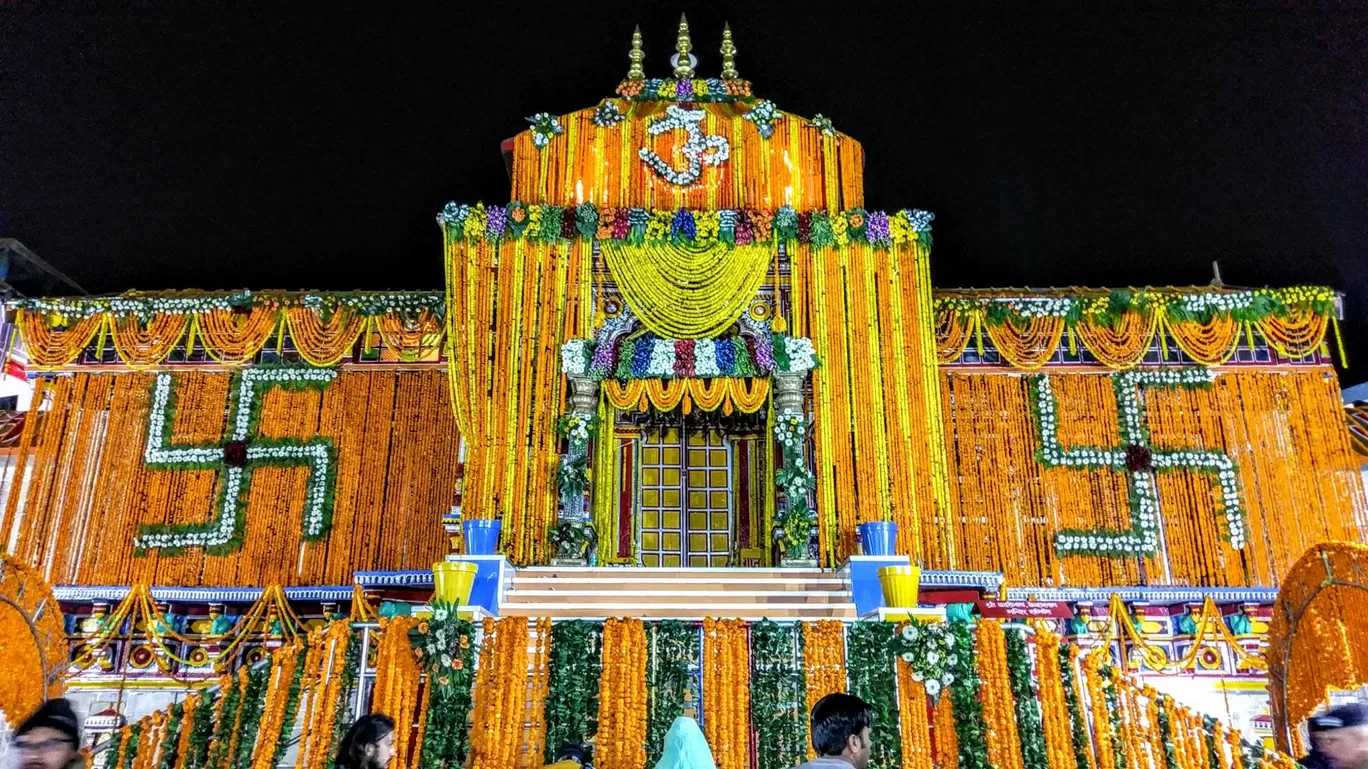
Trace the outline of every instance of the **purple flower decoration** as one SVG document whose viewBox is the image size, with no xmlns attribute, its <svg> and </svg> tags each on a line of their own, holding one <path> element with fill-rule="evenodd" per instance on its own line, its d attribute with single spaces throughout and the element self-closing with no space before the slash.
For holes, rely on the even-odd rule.
<svg viewBox="0 0 1368 769">
<path fill-rule="evenodd" d="M 591 359 L 590 368 L 592 373 L 600 376 L 604 376 L 609 372 L 613 370 L 613 361 L 616 345 L 614 344 L 599 344 L 595 346 Z"/>
<path fill-rule="evenodd" d="M 690 240 L 695 237 L 696 231 L 694 219 L 690 211 L 686 209 L 679 209 L 675 215 L 672 224 L 672 234 L 674 238 L 681 239 Z"/>
<path fill-rule="evenodd" d="M 501 239 L 504 235 L 508 224 L 506 208 L 501 207 L 491 207 L 487 212 L 486 238 L 492 240 Z"/>
<path fill-rule="evenodd" d="M 766 336 L 758 336 L 753 339 L 754 360 L 757 367 L 762 373 L 768 373 L 774 371 L 776 367 L 774 358 L 772 337 Z"/>
<path fill-rule="evenodd" d="M 681 79 L 676 81 L 676 98 L 681 101 L 685 100 L 692 96 L 694 91 L 692 80 Z"/>
<path fill-rule="evenodd" d="M 881 211 L 872 213 L 868 217 L 868 222 L 866 232 L 867 240 L 871 243 L 878 243 L 887 244 L 891 239 L 888 217 L 886 213 Z"/>
</svg>

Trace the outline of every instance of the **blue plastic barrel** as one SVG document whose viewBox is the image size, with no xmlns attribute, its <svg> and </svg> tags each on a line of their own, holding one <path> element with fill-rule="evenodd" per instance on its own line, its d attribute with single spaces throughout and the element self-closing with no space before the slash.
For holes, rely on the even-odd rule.
<svg viewBox="0 0 1368 769">
<path fill-rule="evenodd" d="M 871 522 L 858 525 L 857 529 L 863 554 L 868 555 L 888 556 L 896 555 L 897 529 L 897 524 L 890 522 Z"/>
<path fill-rule="evenodd" d="M 462 522 L 465 544 L 465 555 L 495 555 L 498 551 L 501 528 L 501 521 L 496 519 L 487 519 L 483 520 L 467 520 Z"/>
</svg>

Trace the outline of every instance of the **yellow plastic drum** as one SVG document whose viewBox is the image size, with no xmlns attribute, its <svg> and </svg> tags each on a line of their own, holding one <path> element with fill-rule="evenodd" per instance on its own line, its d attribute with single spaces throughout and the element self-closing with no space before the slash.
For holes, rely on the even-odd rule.
<svg viewBox="0 0 1368 769">
<path fill-rule="evenodd" d="M 889 608 L 913 608 L 917 606 L 921 568 L 914 566 L 891 566 L 880 568 L 878 572 L 885 604 Z"/>
<path fill-rule="evenodd" d="M 468 562 L 442 561 L 433 564 L 434 586 L 434 600 L 459 605 L 468 605 L 478 567 L 478 563 Z"/>
</svg>

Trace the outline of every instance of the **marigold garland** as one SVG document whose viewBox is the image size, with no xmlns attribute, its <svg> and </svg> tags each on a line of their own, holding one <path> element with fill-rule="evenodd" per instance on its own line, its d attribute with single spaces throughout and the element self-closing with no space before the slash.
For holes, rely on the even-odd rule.
<svg viewBox="0 0 1368 769">
<path fill-rule="evenodd" d="M 1048 769 L 1087 769 L 1086 765 L 1081 767 L 1077 764 L 1070 723 L 1070 710 L 1065 689 L 1060 657 L 1061 639 L 1038 621 L 1032 624 L 1035 630 L 1036 672 Z"/>
<path fill-rule="evenodd" d="M 821 620 L 802 624 L 802 649 L 806 691 L 805 712 L 810 713 L 817 701 L 829 694 L 846 691 L 847 685 L 844 628 L 843 623 L 833 620 Z M 815 755 L 809 746 L 809 757 Z"/>
<path fill-rule="evenodd" d="M 552 625 L 550 618 L 539 618 L 535 624 L 536 646 L 531 662 L 531 683 L 528 694 L 527 707 L 529 726 L 526 744 L 521 756 L 521 765 L 527 769 L 535 769 L 543 765 L 543 757 L 546 747 L 547 726 L 546 711 L 549 689 L 549 648 L 551 639 Z"/>
<path fill-rule="evenodd" d="M 898 706 L 901 746 L 902 769 L 933 769 L 934 765 L 929 716 L 930 703 L 922 683 L 913 679 L 910 664 L 898 658 L 895 663 L 897 668 Z M 948 702 L 949 696 L 940 698 Z"/>
<path fill-rule="evenodd" d="M 982 683 L 983 716 L 987 725 L 987 742 L 990 765 L 997 769 L 1024 769 L 1007 661 L 1005 636 L 999 621 L 986 619 L 980 621 L 977 630 L 977 656 Z"/>
<path fill-rule="evenodd" d="M 942 696 L 936 704 L 934 710 L 934 748 L 935 766 L 941 769 L 959 769 L 959 749 L 956 730 L 956 723 L 953 706 L 953 698 L 947 694 Z"/>
<path fill-rule="evenodd" d="M 745 620 L 705 619 L 703 626 L 703 708 L 707 716 L 704 721 L 704 730 L 719 769 L 748 769 L 750 762 L 750 686 L 749 626 Z"/>
<path fill-rule="evenodd" d="M 417 753 L 418 743 L 414 734 L 414 720 L 418 714 L 420 680 L 422 673 L 408 634 L 420 623 L 418 619 L 411 617 L 381 618 L 375 665 L 376 675 L 372 690 L 371 710 L 387 715 L 395 721 L 394 760 L 396 768 L 410 766 L 410 755 Z"/>
<path fill-rule="evenodd" d="M 528 654 L 530 643 L 528 619 L 524 617 L 507 617 L 497 620 L 485 618 L 479 674 L 476 684 L 471 729 L 471 769 L 504 769 L 519 763 L 524 734 L 529 665 Z"/>
<path fill-rule="evenodd" d="M 600 680 L 598 725 L 595 764 L 603 769 L 643 769 L 646 761 L 646 716 L 647 712 L 646 671 L 646 641 L 643 623 L 638 619 L 611 619 L 603 624 L 603 671 Z"/>
<path fill-rule="evenodd" d="M 293 642 L 271 654 L 272 663 L 261 716 L 256 728 L 258 736 L 250 761 L 250 769 L 273 769 L 276 762 L 279 732 L 286 726 L 287 709 L 296 681 L 296 675 L 303 649 L 301 643 Z"/>
</svg>

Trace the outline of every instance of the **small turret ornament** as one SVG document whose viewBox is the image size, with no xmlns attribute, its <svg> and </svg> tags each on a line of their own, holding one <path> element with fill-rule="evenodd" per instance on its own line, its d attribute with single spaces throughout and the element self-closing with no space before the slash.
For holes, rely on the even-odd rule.
<svg viewBox="0 0 1368 769">
<path fill-rule="evenodd" d="M 722 68 L 721 77 L 725 80 L 739 80 L 739 74 L 735 67 L 735 57 L 737 50 L 733 42 L 729 24 L 724 24 L 723 39 L 720 51 L 722 55 Z"/>
<path fill-rule="evenodd" d="M 627 78 L 630 81 L 641 81 L 645 79 L 644 71 L 642 66 L 645 56 L 642 46 L 642 35 L 638 25 L 634 30 L 631 42 L 631 49 L 629 53 L 630 66 Z"/>
<path fill-rule="evenodd" d="M 677 79 L 691 79 L 694 75 L 694 67 L 697 62 L 697 58 L 690 54 L 692 47 L 688 25 L 685 15 L 681 15 L 676 44 L 676 54 L 671 57 L 671 63 L 674 67 L 674 74 Z"/>
</svg>

